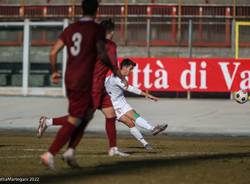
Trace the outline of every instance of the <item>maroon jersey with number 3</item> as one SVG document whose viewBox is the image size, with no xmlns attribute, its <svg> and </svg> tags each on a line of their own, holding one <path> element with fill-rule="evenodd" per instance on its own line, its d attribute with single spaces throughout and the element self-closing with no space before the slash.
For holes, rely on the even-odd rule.
<svg viewBox="0 0 250 184">
<path fill-rule="evenodd" d="M 95 64 L 97 59 L 97 55 L 96 44 L 99 39 L 105 41 L 105 31 L 101 25 L 91 20 L 85 19 L 84 19 L 72 24 L 67 27 L 60 36 L 60 39 L 63 41 L 67 48 L 68 57 L 67 61 L 65 77 L 65 81 L 66 89 L 77 91 L 84 91 L 86 92 L 91 91 L 93 73 Z"/>
</svg>

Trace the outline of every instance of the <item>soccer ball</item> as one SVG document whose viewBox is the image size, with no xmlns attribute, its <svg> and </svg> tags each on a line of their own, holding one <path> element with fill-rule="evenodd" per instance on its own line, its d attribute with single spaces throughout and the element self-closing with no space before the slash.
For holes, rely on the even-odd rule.
<svg viewBox="0 0 250 184">
<path fill-rule="evenodd" d="M 247 102 L 248 100 L 248 94 L 246 90 L 241 90 L 237 91 L 234 95 L 234 97 L 235 101 L 241 104 L 243 104 Z"/>
</svg>

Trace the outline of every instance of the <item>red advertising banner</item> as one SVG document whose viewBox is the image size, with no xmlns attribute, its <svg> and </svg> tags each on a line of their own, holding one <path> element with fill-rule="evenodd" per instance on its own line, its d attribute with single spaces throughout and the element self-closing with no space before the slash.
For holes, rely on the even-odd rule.
<svg viewBox="0 0 250 184">
<path fill-rule="evenodd" d="M 245 89 L 250 90 L 250 59 L 240 59 L 214 58 L 210 59 L 202 58 L 129 58 L 138 64 L 134 69 L 133 72 L 129 78 L 129 83 L 140 88 L 145 90 L 147 89 L 153 91 L 186 91 L 209 92 L 225 92 L 236 91 L 240 89 Z M 119 57 L 119 61 L 123 60 Z"/>
</svg>

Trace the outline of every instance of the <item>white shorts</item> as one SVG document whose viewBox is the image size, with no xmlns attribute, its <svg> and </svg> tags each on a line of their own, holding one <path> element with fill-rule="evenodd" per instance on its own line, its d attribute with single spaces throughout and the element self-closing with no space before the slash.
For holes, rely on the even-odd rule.
<svg viewBox="0 0 250 184">
<path fill-rule="evenodd" d="M 117 119 L 118 120 L 125 114 L 129 111 L 134 109 L 127 103 L 125 103 L 121 105 L 117 105 L 113 106 L 114 108 Z"/>
</svg>

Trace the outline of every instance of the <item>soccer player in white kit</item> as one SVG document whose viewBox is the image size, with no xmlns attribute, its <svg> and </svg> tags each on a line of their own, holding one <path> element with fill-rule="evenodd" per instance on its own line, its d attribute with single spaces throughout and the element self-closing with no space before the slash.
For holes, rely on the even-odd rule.
<svg viewBox="0 0 250 184">
<path fill-rule="evenodd" d="M 136 127 L 135 125 L 148 131 L 152 133 L 152 135 L 156 135 L 166 129 L 168 125 L 166 124 L 165 124 L 154 126 L 140 116 L 127 102 L 124 96 L 124 91 L 126 91 L 139 95 L 145 96 L 145 97 L 155 101 L 159 100 L 158 99 L 158 98 L 154 96 L 144 92 L 141 90 L 133 86 L 124 84 L 124 83 L 120 78 L 113 75 L 112 75 L 108 77 L 107 77 L 105 82 L 105 86 L 106 90 L 110 96 L 118 120 L 127 125 L 130 129 L 130 133 L 138 140 L 142 143 L 146 150 L 147 149 L 152 149 L 151 145 L 146 141 L 141 133 Z M 133 70 L 133 68 L 137 65 L 132 60 L 128 59 L 124 59 L 121 63 L 120 66 L 120 70 L 121 74 L 123 77 L 127 77 Z"/>
</svg>

